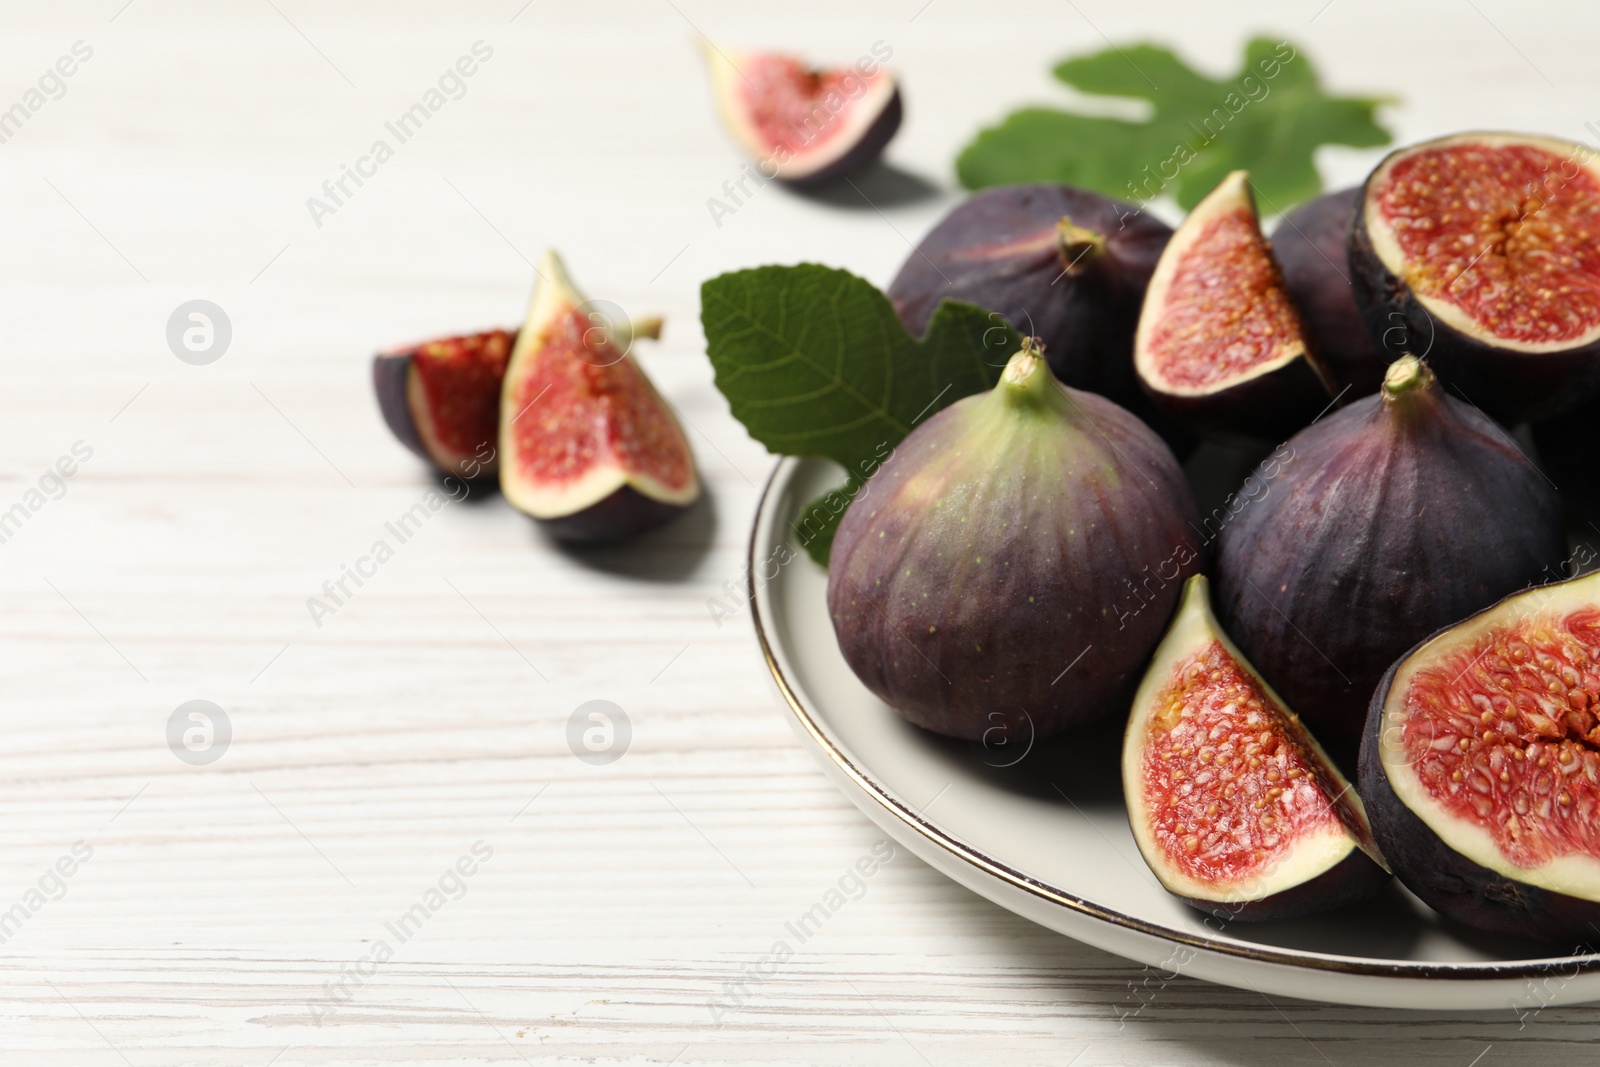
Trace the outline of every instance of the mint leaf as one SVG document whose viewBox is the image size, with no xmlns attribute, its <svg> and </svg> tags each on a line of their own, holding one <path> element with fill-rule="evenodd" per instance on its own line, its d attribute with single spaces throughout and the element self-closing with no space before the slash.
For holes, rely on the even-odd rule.
<svg viewBox="0 0 1600 1067">
<path fill-rule="evenodd" d="M 1146 121 L 1128 121 L 1039 107 L 1023 108 L 980 133 L 957 159 L 958 177 L 967 188 L 1049 180 L 1092 189 L 1139 204 L 1170 193 L 1185 210 L 1192 207 L 1231 170 L 1247 169 L 1265 215 L 1277 214 L 1320 193 L 1322 186 L 1312 157 L 1322 143 L 1371 148 L 1389 143 L 1390 135 L 1374 118 L 1375 108 L 1389 98 L 1335 97 L 1325 94 L 1308 57 L 1288 43 L 1258 37 L 1247 45 L 1241 71 L 1219 82 L 1193 71 L 1170 50 L 1149 44 L 1116 48 L 1062 62 L 1053 71 L 1058 80 L 1086 94 L 1148 101 L 1152 112 Z"/>
<path fill-rule="evenodd" d="M 702 285 L 702 321 L 717 386 L 728 400 L 733 415 L 772 453 L 832 458 L 848 471 L 847 484 L 811 504 L 794 524 L 803 544 L 817 562 L 825 564 L 837 521 L 861 484 L 915 426 L 954 400 L 992 387 L 1022 339 L 999 317 L 970 304 L 948 301 L 937 309 L 922 340 L 907 334 L 886 297 L 868 282 L 848 272 L 809 263 L 791 267 L 769 266 L 723 274 Z"/>
</svg>

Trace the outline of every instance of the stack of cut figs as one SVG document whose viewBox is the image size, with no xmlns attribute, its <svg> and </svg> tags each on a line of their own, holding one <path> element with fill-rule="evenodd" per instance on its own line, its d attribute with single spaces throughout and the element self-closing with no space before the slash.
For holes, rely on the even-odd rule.
<svg viewBox="0 0 1600 1067">
<path fill-rule="evenodd" d="M 1110 716 L 1128 716 L 1121 770 L 1134 839 L 1162 884 L 1189 904 L 1228 920 L 1280 919 L 1338 907 L 1380 891 L 1392 874 L 1448 919 L 1568 950 L 1600 935 L 1600 574 L 1581 577 L 1566 531 L 1599 494 L 1600 424 L 1600 164 L 1586 147 L 1541 136 L 1471 132 L 1407 147 L 1385 158 L 1361 188 L 1326 195 L 1283 217 L 1270 244 L 1263 236 L 1246 173 L 1228 174 L 1175 231 L 1129 204 L 1053 184 L 994 187 L 970 197 L 928 234 L 888 291 L 906 327 L 919 334 L 942 299 L 966 300 L 997 313 L 1029 337 L 990 392 L 961 399 L 920 424 L 878 470 L 841 521 L 829 562 L 828 607 L 845 660 L 867 687 L 914 724 L 959 739 L 1055 735 Z M 1219 508 L 1202 515 L 1178 461 L 1200 441 L 1253 452 L 1254 472 Z"/>
</svg>

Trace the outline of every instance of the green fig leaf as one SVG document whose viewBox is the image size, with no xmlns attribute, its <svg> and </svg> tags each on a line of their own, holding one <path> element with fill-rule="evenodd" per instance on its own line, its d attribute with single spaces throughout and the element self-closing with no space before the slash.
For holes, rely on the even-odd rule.
<svg viewBox="0 0 1600 1067">
<path fill-rule="evenodd" d="M 830 491 L 810 502 L 792 524 L 804 547 L 815 562 L 824 567 L 828 565 L 832 545 L 840 520 L 863 483 L 861 479 L 849 477 L 844 486 Z"/>
<path fill-rule="evenodd" d="M 702 321 L 717 386 L 751 436 L 775 454 L 826 457 L 847 469 L 847 483 L 812 503 L 793 524 L 810 555 L 825 566 L 837 521 L 861 485 L 915 426 L 952 401 L 994 387 L 1008 358 L 1021 346 L 1021 337 L 999 317 L 970 304 L 946 300 L 936 311 L 922 340 L 907 333 L 886 297 L 869 282 L 845 271 L 813 264 L 767 266 L 720 275 L 702 285 Z"/>
<path fill-rule="evenodd" d="M 1331 96 L 1325 93 L 1308 57 L 1287 42 L 1257 37 L 1246 46 L 1242 70 L 1231 78 L 1216 81 L 1192 70 L 1169 49 L 1147 44 L 1112 49 L 1059 62 L 1053 73 L 1058 80 L 1087 95 L 1142 100 L 1150 105 L 1149 117 L 1138 122 L 1031 106 L 1014 112 L 996 126 L 983 130 L 961 153 L 956 163 L 959 180 L 968 188 L 1034 181 L 1058 182 L 1092 189 L 1139 204 L 1169 193 L 1186 210 L 1193 207 L 1228 171 L 1247 169 L 1265 215 L 1278 214 L 1320 192 L 1322 187 L 1313 153 L 1323 143 L 1365 148 L 1387 145 L 1392 137 L 1374 118 L 1375 109 L 1393 98 Z"/>
</svg>

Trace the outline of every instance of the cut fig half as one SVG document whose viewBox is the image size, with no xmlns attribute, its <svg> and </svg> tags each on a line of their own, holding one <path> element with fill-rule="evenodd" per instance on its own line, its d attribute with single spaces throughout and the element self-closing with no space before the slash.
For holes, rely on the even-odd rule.
<svg viewBox="0 0 1600 1067">
<path fill-rule="evenodd" d="M 1361 753 L 1360 783 L 1370 809 L 1374 835 L 1401 880 L 1423 901 L 1462 924 L 1544 943 L 1592 943 L 1600 920 L 1600 655 L 1600 572 L 1518 593 L 1423 642 L 1394 664 L 1374 693 Z"/>
<path fill-rule="evenodd" d="M 1368 177 L 1348 240 L 1352 285 L 1371 334 L 1391 358 L 1406 350 L 1426 356 L 1448 386 L 1502 420 L 1539 419 L 1568 410 L 1600 390 L 1600 162 L 1591 148 L 1555 138 L 1521 134 L 1470 132 L 1428 141 L 1390 153 Z"/>
<path fill-rule="evenodd" d="M 690 446 L 670 406 L 655 389 L 630 351 L 632 334 L 609 323 L 573 285 L 559 256 L 548 250 L 543 257 L 530 309 L 506 370 L 500 415 L 501 488 L 508 501 L 534 518 L 558 540 L 593 543 L 622 540 L 675 519 L 699 498 L 701 489 Z"/>
<path fill-rule="evenodd" d="M 380 352 L 374 357 L 373 374 L 380 409 L 389 428 L 404 445 L 445 472 L 473 479 L 495 474 L 500 394 L 508 360 L 517 332 L 497 329 L 480 333 L 446 338 Z"/>
<path fill-rule="evenodd" d="M 704 49 L 721 115 L 734 136 L 755 161 L 763 178 L 774 178 L 794 184 L 819 184 L 854 173 L 875 161 L 900 127 L 904 110 L 894 77 L 878 61 L 864 58 L 852 67 L 813 69 L 797 56 L 761 51 L 726 51 L 708 44 Z"/>
<path fill-rule="evenodd" d="M 1315 418 L 1332 398 L 1325 376 L 1308 349 L 1301 321 L 1260 227 L 1246 172 L 1234 171 L 1197 205 L 1167 244 L 1146 292 L 1135 340 L 1134 364 L 1141 383 L 1156 405 L 1206 437 L 1279 441 Z"/>
<path fill-rule="evenodd" d="M 1253 921 L 1290 918 L 1342 906 L 1375 893 L 1388 877 L 1372 841 L 1361 801 L 1312 736 L 1224 633 L 1210 608 L 1207 579 L 1198 575 L 1187 580 L 1178 610 L 1137 691 L 1123 746 L 1123 780 L 1130 821 L 1139 850 L 1164 887 L 1190 905 L 1220 918 Z"/>
</svg>

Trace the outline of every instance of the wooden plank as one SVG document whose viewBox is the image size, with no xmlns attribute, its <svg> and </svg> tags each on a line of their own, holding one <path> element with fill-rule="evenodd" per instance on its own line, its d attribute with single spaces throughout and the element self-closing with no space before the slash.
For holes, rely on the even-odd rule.
<svg viewBox="0 0 1600 1067">
<path fill-rule="evenodd" d="M 705 602 L 739 577 L 748 524 L 769 460 L 727 415 L 702 354 L 698 280 L 736 266 L 807 259 L 848 266 L 881 284 L 951 196 L 871 208 L 761 189 L 718 227 L 704 205 L 742 163 L 711 115 L 694 38 L 792 46 L 846 61 L 884 39 L 908 83 L 909 119 L 893 160 L 942 186 L 961 139 L 1023 98 L 1048 98 L 1047 62 L 1064 53 L 1157 34 L 1219 68 L 1260 13 L 1244 5 L 989 4 L 960 0 L 753 6 L 717 0 L 568 8 L 511 0 L 453 5 L 210 5 L 191 0 L 110 0 L 84 8 L 0 12 L 10 98 L 80 39 L 94 54 L 3 149 L 6 417 L 0 421 L 0 509 L 19 499 L 78 440 L 94 453 L 0 551 L 5 744 L 0 758 L 0 911 L 26 899 L 77 841 L 92 852 L 0 946 L 0 1043 L 8 1062 L 35 1064 L 638 1063 L 1410 1063 L 1568 1062 L 1600 1035 L 1592 1010 L 1462 1017 L 1298 1004 L 1184 980 L 1160 984 L 1139 967 L 1042 931 L 969 894 L 902 854 L 775 973 L 751 980 L 749 968 L 879 835 L 824 779 L 773 707 L 746 618 L 716 623 Z M 560 246 L 582 284 L 636 314 L 664 313 L 668 331 L 642 358 L 688 421 L 713 502 L 704 513 L 637 546 L 579 558 L 551 547 L 497 499 L 448 506 L 320 628 L 305 605 L 431 484 L 380 425 L 365 362 L 377 345 L 519 319 L 539 248 Z M 1594 97 L 1593 10 L 1551 3 L 1536 19 L 1503 2 L 1441 15 L 1339 0 L 1273 15 L 1341 90 L 1400 90 L 1399 134 L 1507 124 L 1582 135 L 1576 101 Z M 495 49 L 464 90 L 319 227 L 305 205 L 478 39 Z M 180 363 L 165 347 L 167 315 L 197 296 L 223 306 L 235 332 L 225 357 L 204 368 Z M 235 737 L 222 760 L 201 768 L 176 760 L 164 736 L 173 709 L 197 697 L 225 708 Z M 567 750 L 567 716 L 595 697 L 624 707 L 635 733 L 621 761 L 590 767 Z M 1329 177 L 1354 181 L 1371 155 L 1329 152 Z M 389 925 L 420 903 L 427 917 L 401 941 Z M 446 875 L 481 842 L 470 878 Z"/>
</svg>

